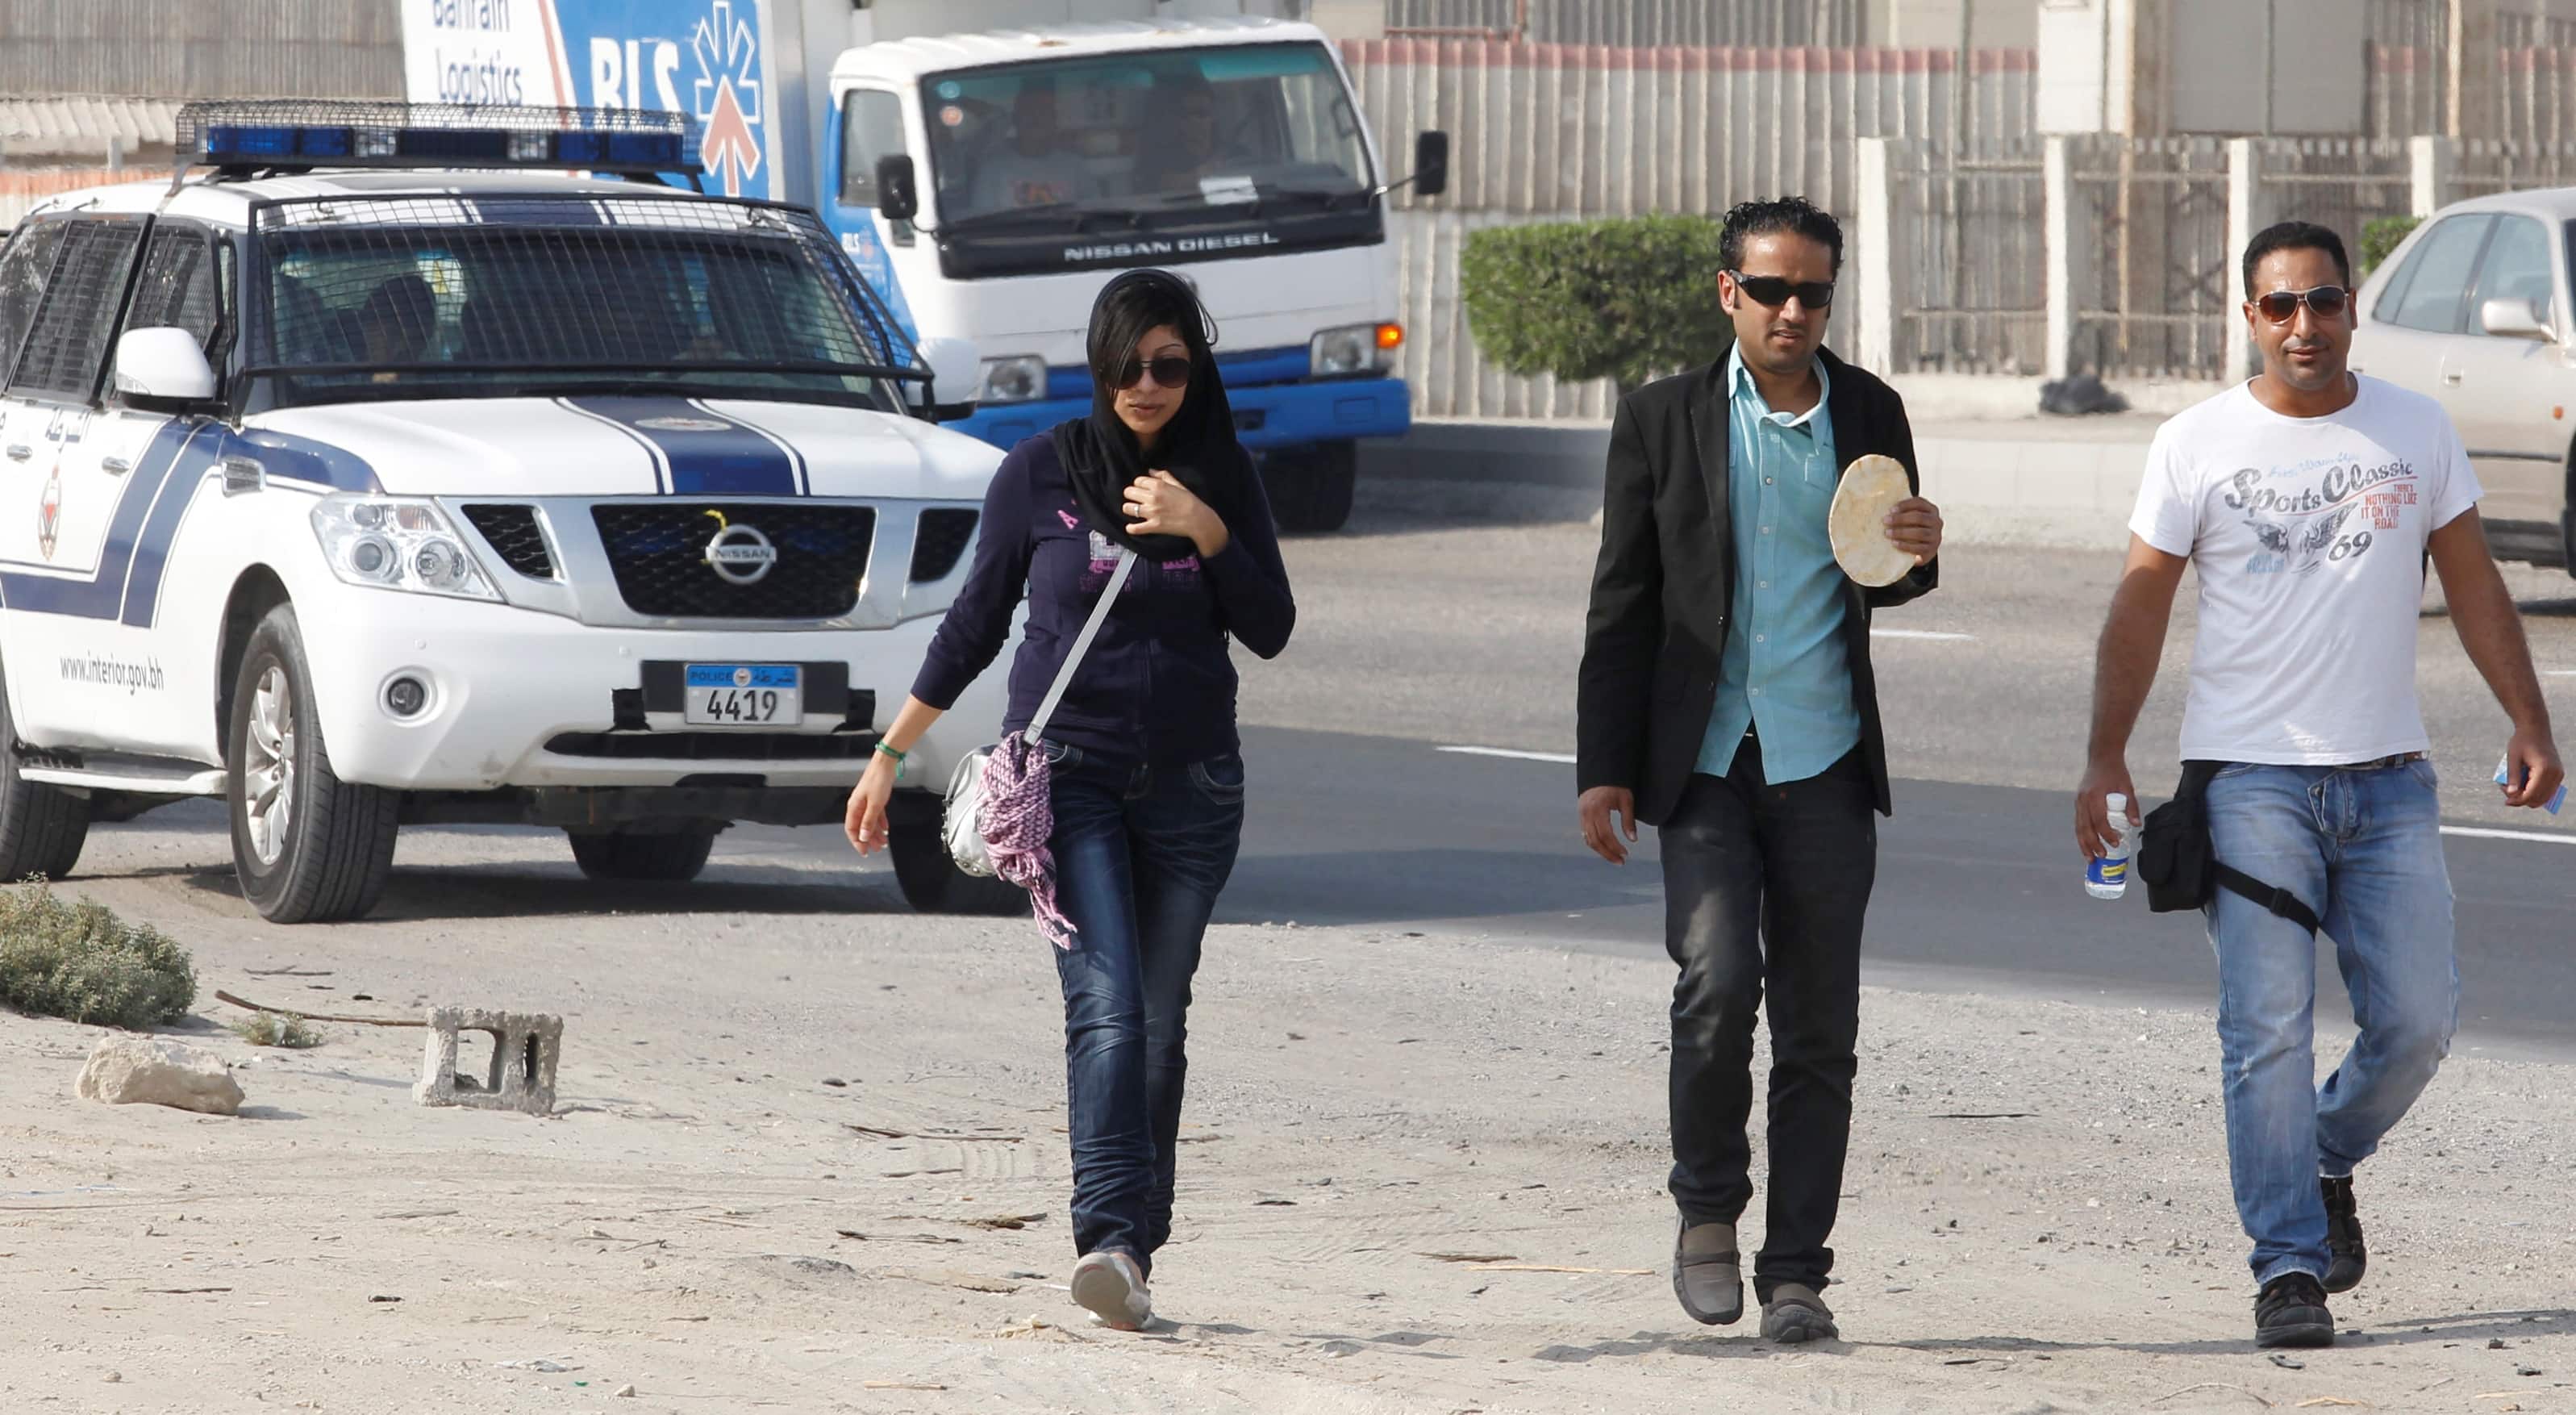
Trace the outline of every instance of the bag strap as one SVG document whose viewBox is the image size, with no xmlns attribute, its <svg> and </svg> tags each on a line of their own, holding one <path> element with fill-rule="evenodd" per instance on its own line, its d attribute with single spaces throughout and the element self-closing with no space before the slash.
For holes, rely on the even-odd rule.
<svg viewBox="0 0 2576 1415">
<path fill-rule="evenodd" d="M 2312 936 L 2320 931 L 2321 923 L 2316 914 L 2288 890 L 2266 884 L 2224 863 L 2215 863 L 2215 875 L 2220 885 L 2264 907 L 2273 914 L 2298 925 Z"/>
<path fill-rule="evenodd" d="M 2263 907 L 2276 916 L 2294 923 L 2313 936 L 2322 929 L 2318 916 L 2290 891 L 2263 882 L 2222 862 L 2213 860 L 2214 876 L 2219 885 Z M 2177 787 L 2177 796 L 2201 797 L 2224 762 L 2185 761 L 2183 775 Z"/>
<path fill-rule="evenodd" d="M 1023 737 L 1031 746 L 1036 744 L 1069 686 L 1076 671 L 1132 572 L 1137 556 L 1133 549 L 1122 549 L 1121 556 L 1099 601 L 1074 643 Z"/>
</svg>

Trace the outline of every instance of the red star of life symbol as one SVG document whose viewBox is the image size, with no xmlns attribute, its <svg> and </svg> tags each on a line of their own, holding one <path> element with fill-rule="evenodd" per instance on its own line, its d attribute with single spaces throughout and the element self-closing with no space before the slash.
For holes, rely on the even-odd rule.
<svg viewBox="0 0 2576 1415">
<path fill-rule="evenodd" d="M 694 85 L 696 115 L 704 125 L 700 153 L 707 169 L 721 179 L 726 196 L 739 197 L 746 182 L 757 174 L 763 161 L 757 129 L 762 120 L 761 82 L 758 76 L 758 41 L 750 21 L 736 15 L 732 0 L 715 0 L 692 34 L 692 46 L 701 76 Z"/>
</svg>

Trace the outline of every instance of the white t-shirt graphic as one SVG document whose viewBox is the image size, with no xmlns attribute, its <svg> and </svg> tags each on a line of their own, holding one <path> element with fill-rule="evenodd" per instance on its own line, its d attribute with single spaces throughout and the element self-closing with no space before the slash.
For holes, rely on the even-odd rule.
<svg viewBox="0 0 2576 1415">
<path fill-rule="evenodd" d="M 2199 616 L 2181 744 L 2183 759 L 2335 766 L 2430 748 L 2415 689 L 2417 623 L 2424 592 L 2424 554 L 2430 533 L 2473 508 L 2482 495 L 2458 435 L 2435 401 L 2364 376 L 2353 404 L 2328 417 L 2301 419 L 2274 413 L 2243 384 L 2167 421 L 2152 442 L 2131 530 L 2156 549 L 2192 560 L 2199 584 Z"/>
</svg>

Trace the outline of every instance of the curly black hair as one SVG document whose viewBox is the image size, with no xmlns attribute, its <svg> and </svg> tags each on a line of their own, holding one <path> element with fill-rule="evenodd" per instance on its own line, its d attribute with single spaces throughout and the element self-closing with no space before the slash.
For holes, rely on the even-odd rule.
<svg viewBox="0 0 2576 1415">
<path fill-rule="evenodd" d="M 1754 236 L 1787 233 L 1803 236 L 1827 247 L 1832 253 L 1834 270 L 1838 275 L 1843 259 L 1843 232 L 1836 218 L 1799 196 L 1785 196 L 1774 199 L 1739 203 L 1725 215 L 1721 237 L 1721 256 L 1728 270 L 1741 269 L 1746 242 Z"/>
</svg>

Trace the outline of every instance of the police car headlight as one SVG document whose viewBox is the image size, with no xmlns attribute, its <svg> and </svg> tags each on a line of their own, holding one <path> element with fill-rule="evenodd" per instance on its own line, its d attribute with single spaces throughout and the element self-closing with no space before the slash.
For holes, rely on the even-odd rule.
<svg viewBox="0 0 2576 1415">
<path fill-rule="evenodd" d="M 484 600 L 501 598 L 440 508 L 428 501 L 366 496 L 336 495 L 322 499 L 311 513 L 314 530 L 335 573 L 345 582 L 363 586 L 417 591 Z"/>
<path fill-rule="evenodd" d="M 984 404 L 996 404 L 1034 401 L 1045 396 L 1049 374 L 1045 360 L 1038 356 L 1017 356 L 982 361 L 978 402 Z"/>
</svg>

